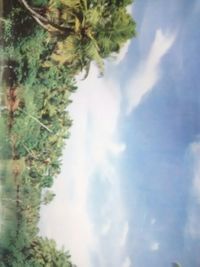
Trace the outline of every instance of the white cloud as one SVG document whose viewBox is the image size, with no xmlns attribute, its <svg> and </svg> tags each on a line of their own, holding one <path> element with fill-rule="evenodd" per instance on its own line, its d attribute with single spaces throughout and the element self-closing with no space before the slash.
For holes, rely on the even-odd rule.
<svg viewBox="0 0 200 267">
<path fill-rule="evenodd" d="M 118 156 L 122 154 L 122 151 L 123 153 L 126 149 L 126 145 L 123 143 L 117 143 L 119 144 L 115 143 L 111 143 L 109 146 L 109 149 L 111 153 L 117 157 Z"/>
<path fill-rule="evenodd" d="M 88 113 L 90 117 L 89 132 L 89 140 L 88 144 L 91 155 L 96 164 L 100 165 L 107 157 L 109 153 L 113 156 L 118 156 L 125 150 L 125 145 L 117 140 L 115 139 L 117 138 L 116 133 L 118 125 L 118 121 L 120 116 L 121 106 L 121 98 L 120 91 L 117 85 L 110 81 L 106 81 L 102 79 L 98 81 L 92 78 L 85 83 L 84 88 L 81 86 L 80 90 L 85 90 L 84 95 L 85 96 L 87 88 L 91 88 L 91 90 L 88 90 L 88 95 L 85 97 L 89 100 L 87 101 L 88 109 Z M 95 74 L 91 73 L 91 77 L 95 77 Z M 90 87 L 94 84 L 94 88 Z"/>
<path fill-rule="evenodd" d="M 160 243 L 156 241 L 155 241 L 153 242 L 152 242 L 150 246 L 150 250 L 154 252 L 158 251 L 160 248 Z"/>
<path fill-rule="evenodd" d="M 112 226 L 111 220 L 108 220 L 102 227 L 101 234 L 104 236 L 106 236 L 109 232 L 111 230 L 111 226 Z"/>
<path fill-rule="evenodd" d="M 87 201 L 89 181 L 88 180 L 88 172 L 87 163 L 85 157 L 85 141 L 87 118 L 85 111 L 85 100 L 80 98 L 78 96 L 77 103 L 78 101 L 80 111 L 78 121 L 74 121 L 74 125 L 71 131 L 72 136 L 68 142 L 66 149 L 64 153 L 63 168 L 61 175 L 56 180 L 53 188 L 56 194 L 55 200 L 48 206 L 43 208 L 41 219 L 41 230 L 43 234 L 55 239 L 59 245 L 64 245 L 72 254 L 74 262 L 79 266 L 90 266 L 90 248 L 95 245 L 96 240 L 94 235 L 93 226 L 89 218 L 87 211 Z"/>
<path fill-rule="evenodd" d="M 127 257 L 122 264 L 122 267 L 131 267 L 132 263 L 130 258 L 128 257 Z"/>
<path fill-rule="evenodd" d="M 125 222 L 123 228 L 122 233 L 119 244 L 120 244 L 121 247 L 124 247 L 126 244 L 129 231 L 129 226 L 128 222 Z"/>
<path fill-rule="evenodd" d="M 40 225 L 41 233 L 55 239 L 60 246 L 63 245 L 71 252 L 73 261 L 80 267 L 87 267 L 91 266 L 90 259 L 91 251 L 100 253 L 99 257 L 102 257 L 102 253 L 98 251 L 101 234 L 94 231 L 94 226 L 88 210 L 88 203 L 93 201 L 89 196 L 90 188 L 94 173 L 98 172 L 110 185 L 110 195 L 106 203 L 102 204 L 102 210 L 99 212 L 110 218 L 113 222 L 123 223 L 125 214 L 121 198 L 119 182 L 119 176 L 117 175 L 113 165 L 113 159 L 117 159 L 121 155 L 125 149 L 125 144 L 119 141 L 118 132 L 119 134 L 119 121 L 121 106 L 121 95 L 117 85 L 110 81 L 98 78 L 98 70 L 93 66 L 87 80 L 79 84 L 79 89 L 73 97 L 73 102 L 70 109 L 70 113 L 73 120 L 73 125 L 71 129 L 71 136 L 64 151 L 63 168 L 61 175 L 57 178 L 53 187 L 56 197 L 54 201 L 48 206 L 42 208 Z M 102 234 L 108 234 L 111 228 L 110 222 L 106 221 L 102 229 Z M 112 253 L 118 255 L 122 251 L 117 247 L 115 248 L 120 250 Z M 120 231 L 114 231 L 115 235 L 120 235 Z M 119 209 L 115 210 L 116 205 Z"/>
<path fill-rule="evenodd" d="M 128 109 L 127 112 L 128 114 L 135 108 L 140 104 L 144 96 L 151 91 L 160 78 L 160 64 L 163 57 L 168 51 L 172 46 L 175 40 L 176 34 L 163 33 L 160 29 L 156 31 L 154 40 L 152 44 L 149 52 L 146 58 L 141 62 L 140 62 L 136 73 L 130 81 L 127 88 Z"/>
</svg>

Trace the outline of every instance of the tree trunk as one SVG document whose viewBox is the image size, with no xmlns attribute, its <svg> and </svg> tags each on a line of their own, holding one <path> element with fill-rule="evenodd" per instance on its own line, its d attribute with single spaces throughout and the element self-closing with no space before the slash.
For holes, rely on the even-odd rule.
<svg viewBox="0 0 200 267">
<path fill-rule="evenodd" d="M 64 27 L 51 21 L 45 17 L 41 15 L 29 5 L 26 1 L 27 0 L 17 0 L 19 1 L 21 5 L 23 5 L 25 9 L 29 12 L 39 25 L 43 27 L 45 29 L 49 31 L 50 30 L 48 26 L 50 26 L 57 30 L 58 31 L 64 34 L 69 34 L 75 32 L 69 27 Z"/>
</svg>

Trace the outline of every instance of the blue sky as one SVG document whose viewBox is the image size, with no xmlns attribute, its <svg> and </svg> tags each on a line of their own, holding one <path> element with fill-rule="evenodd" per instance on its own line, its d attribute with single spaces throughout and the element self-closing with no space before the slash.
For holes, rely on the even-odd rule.
<svg viewBox="0 0 200 267">
<path fill-rule="evenodd" d="M 84 82 L 78 81 L 80 89 L 74 96 L 70 111 L 74 124 L 71 130 L 71 137 L 64 152 L 62 174 L 57 179 L 53 188 L 57 195 L 56 199 L 49 206 L 42 209 L 40 226 L 42 234 L 55 238 L 60 245 L 65 245 L 71 252 L 74 260 L 79 267 L 145 267 L 170 266 L 171 262 L 178 261 L 184 266 L 200 267 L 200 230 L 199 226 L 200 212 L 200 94 L 199 57 L 200 35 L 198 28 L 200 20 L 200 1 L 176 0 L 163 1 L 137 0 L 131 10 L 137 23 L 137 37 L 126 45 L 116 60 L 109 60 L 106 65 L 105 76 L 98 79 L 98 70 L 93 66 L 88 79 Z"/>
</svg>

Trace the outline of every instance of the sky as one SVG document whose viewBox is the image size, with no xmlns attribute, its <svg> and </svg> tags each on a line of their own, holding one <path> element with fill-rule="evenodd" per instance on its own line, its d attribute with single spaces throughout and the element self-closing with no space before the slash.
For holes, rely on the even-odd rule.
<svg viewBox="0 0 200 267">
<path fill-rule="evenodd" d="M 179 262 L 184 266 L 200 267 L 200 229 L 199 225 L 200 215 L 200 94 L 199 57 L 200 35 L 198 28 L 200 21 L 200 0 L 175 0 L 137 0 L 129 10 L 137 23 L 137 37 L 126 44 L 118 56 L 107 61 L 104 77 L 100 78 L 96 67 L 92 66 L 89 76 L 84 82 L 77 76 L 77 81 L 79 89 L 72 97 L 73 102 L 70 107 L 70 113 L 73 120 L 70 139 L 68 140 L 64 151 L 62 173 L 56 180 L 53 187 L 56 197 L 51 204 L 42 208 L 40 226 L 41 234 L 55 239 L 59 246 L 63 245 L 71 252 L 73 261 L 80 267 L 153 267 L 157 266 L 168 267 L 174 262 Z"/>
</svg>

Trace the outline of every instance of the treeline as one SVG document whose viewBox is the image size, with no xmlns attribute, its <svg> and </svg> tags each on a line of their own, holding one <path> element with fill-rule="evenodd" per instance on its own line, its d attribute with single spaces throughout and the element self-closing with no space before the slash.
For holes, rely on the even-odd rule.
<svg viewBox="0 0 200 267">
<path fill-rule="evenodd" d="M 54 195 L 49 189 L 52 185 L 53 181 L 60 171 L 62 151 L 66 139 L 70 137 L 70 127 L 72 123 L 67 110 L 67 106 L 71 103 L 70 96 L 77 88 L 73 77 L 84 69 L 87 76 L 92 61 L 96 62 L 101 75 L 103 73 L 104 59 L 110 55 L 119 51 L 121 47 L 127 40 L 135 35 L 135 23 L 126 10 L 127 5 L 132 2 L 128 0 L 19 0 L 5 0 L 3 16 L 0 21 L 2 30 L 0 54 L 2 73 L 1 100 L 0 135 L 1 181 L 2 185 L 1 200 L 3 207 L 3 223 L 0 242 L 0 266 L 6 266 L 61 267 L 75 266 L 71 263 L 70 254 L 63 250 L 58 250 L 54 241 L 38 236 L 38 227 L 40 204 L 46 204 L 53 199 Z"/>
</svg>

